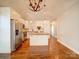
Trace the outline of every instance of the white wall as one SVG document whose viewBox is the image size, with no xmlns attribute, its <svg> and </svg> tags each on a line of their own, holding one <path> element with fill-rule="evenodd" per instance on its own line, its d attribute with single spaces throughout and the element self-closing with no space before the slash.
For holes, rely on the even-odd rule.
<svg viewBox="0 0 79 59">
<path fill-rule="evenodd" d="M 51 35 L 55 37 L 57 37 L 57 22 L 55 21 L 51 21 Z"/>
<path fill-rule="evenodd" d="M 26 23 L 24 19 L 23 20 L 20 14 L 14 10 L 15 9 L 10 8 L 11 13 L 10 14 L 10 18 L 20 22 L 21 23 L 26 24 Z"/>
<path fill-rule="evenodd" d="M 31 32 L 33 28 L 34 31 L 37 31 L 37 26 L 41 26 L 41 31 L 43 31 L 49 33 L 50 33 L 50 21 L 44 20 L 39 20 L 41 21 L 35 20 L 33 21 L 26 21 L 26 23 L 27 29 L 28 27 Z"/>
<path fill-rule="evenodd" d="M 76 3 L 66 11 L 63 13 L 61 17 L 59 17 L 58 22 L 58 28 L 57 31 L 58 29 L 57 35 L 58 33 L 58 40 L 59 38 L 58 42 L 59 41 L 74 51 L 79 54 L 79 1 Z"/>
<path fill-rule="evenodd" d="M 51 31 L 50 26 L 50 21 L 44 21 L 44 32 L 50 33 L 50 29 Z"/>
<path fill-rule="evenodd" d="M 10 8 L 8 7 L 0 7 L 0 53 L 10 53 L 11 52 L 10 43 Z"/>
</svg>

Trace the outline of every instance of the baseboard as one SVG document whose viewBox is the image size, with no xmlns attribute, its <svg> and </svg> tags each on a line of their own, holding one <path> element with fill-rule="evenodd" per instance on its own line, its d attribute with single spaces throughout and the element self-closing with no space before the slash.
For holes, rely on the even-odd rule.
<svg viewBox="0 0 79 59">
<path fill-rule="evenodd" d="M 11 52 L 12 51 L 7 52 L 3 51 L 1 52 L 0 50 L 0 54 L 10 54 Z"/>
<path fill-rule="evenodd" d="M 0 55 L 10 55 L 12 53 L 0 53 Z"/>
<path fill-rule="evenodd" d="M 68 48 L 74 52 L 79 55 L 79 52 L 74 49 L 70 47 L 66 44 L 61 41 L 62 40 L 56 40 Z"/>
</svg>

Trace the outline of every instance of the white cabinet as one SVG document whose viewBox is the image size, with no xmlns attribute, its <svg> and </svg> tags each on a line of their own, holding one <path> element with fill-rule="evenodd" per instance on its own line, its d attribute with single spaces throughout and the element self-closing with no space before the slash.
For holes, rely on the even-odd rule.
<svg viewBox="0 0 79 59">
<path fill-rule="evenodd" d="M 40 35 L 31 35 L 30 38 L 30 46 L 48 46 L 48 39 L 49 35 L 42 35 L 38 34 Z"/>
<path fill-rule="evenodd" d="M 30 45 L 31 46 L 48 46 L 48 43 L 50 35 L 47 33 L 42 32 L 40 33 L 32 32 L 28 32 L 28 36 L 30 40 L 29 39 Z"/>
</svg>

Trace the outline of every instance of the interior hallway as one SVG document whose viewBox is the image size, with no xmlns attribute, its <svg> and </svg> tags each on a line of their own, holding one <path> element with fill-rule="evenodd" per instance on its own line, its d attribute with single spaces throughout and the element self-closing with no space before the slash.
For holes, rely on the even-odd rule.
<svg viewBox="0 0 79 59">
<path fill-rule="evenodd" d="M 79 56 L 76 54 L 79 54 L 79 0 L 45 0 L 45 2 L 44 6 L 45 6 L 44 8 L 37 12 L 33 11 L 29 9 L 30 5 L 28 4 L 30 4 L 29 0 L 0 0 L 0 59 L 79 59 Z M 38 28 L 39 29 L 40 27 L 41 29 L 41 31 L 40 31 L 42 34 L 47 33 L 48 33 L 57 38 L 58 41 L 57 42 L 54 38 L 50 38 L 49 42 L 49 46 L 47 47 L 48 46 L 44 46 L 38 47 L 40 46 L 31 47 L 29 46 L 28 41 L 28 40 L 23 43 L 22 42 L 23 41 L 25 40 L 23 39 L 25 35 L 23 34 L 26 32 L 31 32 L 31 31 L 35 33 L 40 34 Z M 42 40 L 36 38 L 35 39 L 38 39 L 39 44 L 40 43 L 42 42 L 47 43 L 48 41 L 48 37 L 47 39 L 48 35 L 46 34 L 45 35 L 45 41 L 43 41 L 43 37 Z M 22 46 L 18 49 L 16 51 L 16 48 L 22 43 Z M 33 40 L 33 43 L 37 43 L 35 42 L 37 41 Z M 15 52 L 11 54 L 9 54 L 13 51 L 15 51 Z M 36 0 L 38 1 L 44 1 L 44 0 Z M 32 36 L 30 34 L 30 37 L 26 36 L 29 38 Z M 63 44 L 65 45 L 63 47 L 62 43 Z M 38 35 L 33 36 L 35 37 Z M 67 49 L 70 48 L 71 50 Z M 40 36 L 41 38 L 42 36 L 42 35 Z M 37 1 L 35 0 L 33 0 L 35 1 Z M 60 44 L 61 42 L 62 44 Z M 69 48 L 66 48 L 67 47 Z M 72 52 L 73 51 L 75 52 Z"/>
<path fill-rule="evenodd" d="M 49 39 L 49 44 L 50 42 L 49 47 L 45 46 L 40 46 L 42 47 L 38 46 L 36 47 L 32 46 L 34 47 L 29 47 L 28 42 L 28 40 L 24 42 L 20 48 L 18 50 L 11 54 L 11 59 L 79 59 L 79 55 L 78 55 L 72 51 L 65 47 L 61 44 L 58 42 L 57 42 L 56 38 L 53 38 Z"/>
</svg>

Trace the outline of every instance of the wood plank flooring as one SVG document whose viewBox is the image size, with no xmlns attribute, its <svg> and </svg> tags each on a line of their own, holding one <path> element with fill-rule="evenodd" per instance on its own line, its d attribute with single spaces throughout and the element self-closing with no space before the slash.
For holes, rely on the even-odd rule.
<svg viewBox="0 0 79 59">
<path fill-rule="evenodd" d="M 51 38 L 50 40 L 49 38 L 49 46 L 31 46 L 30 48 L 28 40 L 21 44 L 23 45 L 9 56 L 10 58 L 11 59 L 79 59 L 79 55 L 78 55 L 74 52 L 69 49 L 58 42 L 57 41 L 55 38 Z M 1 59 L 1 58 L 0 57 L 0 59 Z M 5 58 L 4 57 L 4 59 L 5 59 Z"/>
</svg>

